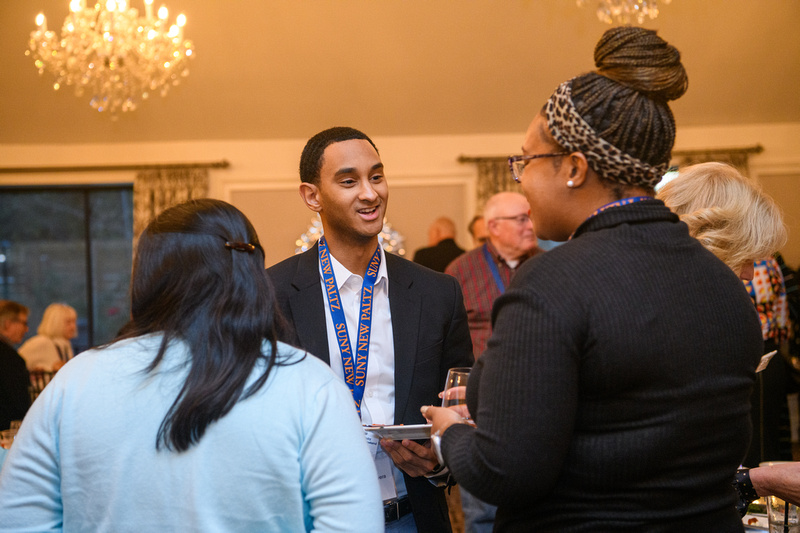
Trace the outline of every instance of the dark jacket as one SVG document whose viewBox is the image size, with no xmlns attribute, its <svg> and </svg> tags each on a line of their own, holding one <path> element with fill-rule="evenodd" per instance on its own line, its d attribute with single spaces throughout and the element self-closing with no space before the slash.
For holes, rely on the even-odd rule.
<svg viewBox="0 0 800 533">
<path fill-rule="evenodd" d="M 461 290 L 455 278 L 434 272 L 392 254 L 385 253 L 389 287 L 389 297 L 395 352 L 395 424 L 417 424 L 426 423 L 419 410 L 422 405 L 441 404 L 438 393 L 442 391 L 448 368 L 472 365 L 472 348 Z M 295 334 L 286 336 L 282 340 L 301 347 L 329 364 L 330 358 L 326 329 L 323 291 L 320 280 L 318 246 L 285 260 L 271 267 L 267 271 L 272 280 L 281 310 L 295 330 Z M 443 489 L 434 487 L 425 477 L 412 478 L 405 474 L 405 482 L 418 530 L 426 532 L 450 531 L 448 511 Z"/>
<path fill-rule="evenodd" d="M 434 246 L 419 249 L 415 252 L 413 260 L 416 263 L 422 265 L 439 272 L 444 272 L 446 267 L 456 258 L 465 252 L 464 250 L 459 247 L 453 239 L 444 239 Z"/>
</svg>

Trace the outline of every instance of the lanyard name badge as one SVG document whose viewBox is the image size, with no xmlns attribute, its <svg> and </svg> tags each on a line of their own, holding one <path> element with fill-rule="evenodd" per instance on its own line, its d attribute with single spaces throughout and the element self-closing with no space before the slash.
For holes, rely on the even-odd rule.
<svg viewBox="0 0 800 533">
<path fill-rule="evenodd" d="M 650 196 L 639 196 L 637 197 L 630 197 L 621 199 L 604 205 L 599 208 L 589 216 L 586 220 L 588 220 L 608 209 L 648 200 L 652 200 L 654 198 Z M 570 241 L 575 234 L 569 236 Z"/>
<path fill-rule="evenodd" d="M 360 300 L 360 308 L 358 324 L 357 347 L 354 355 L 349 338 L 345 316 L 336 282 L 326 241 L 323 235 L 319 242 L 319 255 L 326 295 L 342 360 L 344 379 L 352 394 L 359 417 L 361 416 L 361 405 L 365 388 L 369 350 L 374 286 L 377 279 L 381 261 L 380 247 L 378 246 L 370 261 L 363 281 Z"/>
<path fill-rule="evenodd" d="M 489 267 L 500 293 L 503 294 L 505 290 L 504 282 L 503 281 L 498 268 L 492 256 L 488 249 L 488 245 L 484 243 L 483 247 L 483 251 L 484 255 Z"/>
</svg>

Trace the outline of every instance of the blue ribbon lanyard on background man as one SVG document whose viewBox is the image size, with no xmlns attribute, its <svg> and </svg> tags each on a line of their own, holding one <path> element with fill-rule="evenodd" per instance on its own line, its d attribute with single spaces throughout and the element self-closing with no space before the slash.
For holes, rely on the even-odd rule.
<svg viewBox="0 0 800 533">
<path fill-rule="evenodd" d="M 505 286 L 501 276 L 498 268 L 491 254 L 488 249 L 488 245 L 484 243 L 483 248 L 483 252 L 488 265 L 493 276 L 500 293 L 503 294 L 505 290 Z"/>
</svg>

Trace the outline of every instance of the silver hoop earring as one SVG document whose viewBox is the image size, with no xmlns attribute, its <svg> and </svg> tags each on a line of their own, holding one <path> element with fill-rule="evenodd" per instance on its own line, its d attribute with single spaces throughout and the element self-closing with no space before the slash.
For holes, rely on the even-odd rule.
<svg viewBox="0 0 800 533">
<path fill-rule="evenodd" d="M 571 188 L 574 187 L 574 183 L 573 180 L 568 180 L 566 183 L 567 187 Z"/>
</svg>

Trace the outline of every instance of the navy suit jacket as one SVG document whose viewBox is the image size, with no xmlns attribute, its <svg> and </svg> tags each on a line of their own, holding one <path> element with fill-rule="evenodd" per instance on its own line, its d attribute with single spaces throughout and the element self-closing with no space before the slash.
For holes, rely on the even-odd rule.
<svg viewBox="0 0 800 533">
<path fill-rule="evenodd" d="M 389 299 L 392 323 L 395 359 L 395 424 L 417 424 L 425 422 L 419 410 L 422 405 L 441 404 L 437 394 L 442 390 L 448 369 L 452 367 L 471 366 L 473 361 L 471 342 L 461 289 L 455 278 L 435 272 L 392 254 L 385 253 L 389 285 Z M 279 307 L 295 331 L 285 333 L 281 340 L 300 347 L 330 364 L 324 305 L 326 305 L 320 280 L 318 246 L 306 252 L 289 258 L 267 269 L 274 286 Z M 405 474 L 405 482 L 419 531 L 450 531 L 449 518 L 443 489 L 435 488 L 425 477 L 412 478 Z"/>
</svg>

